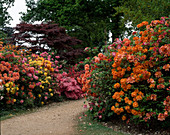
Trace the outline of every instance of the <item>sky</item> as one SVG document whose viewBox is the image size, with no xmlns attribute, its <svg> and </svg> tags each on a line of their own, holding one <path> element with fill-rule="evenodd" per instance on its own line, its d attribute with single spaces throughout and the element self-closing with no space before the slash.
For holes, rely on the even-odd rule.
<svg viewBox="0 0 170 135">
<path fill-rule="evenodd" d="M 8 9 L 8 11 L 11 16 L 13 20 L 11 22 L 10 20 L 10 25 L 6 25 L 10 27 L 15 27 L 17 23 L 18 25 L 20 22 L 20 20 L 19 20 L 21 16 L 22 15 L 18 13 L 22 12 L 26 12 L 26 5 L 25 0 L 15 0 L 14 6 L 12 6 L 12 7 Z M 109 35 L 110 37 L 112 36 L 110 35 Z M 36 1 L 38 0 L 34 0 Z"/>
<path fill-rule="evenodd" d="M 13 6 L 10 8 L 8 10 L 9 13 L 13 19 L 13 20 L 9 22 L 12 24 L 8 26 L 13 27 L 15 27 L 17 23 L 18 25 L 20 22 L 19 17 L 20 19 L 21 14 L 18 13 L 21 12 L 26 12 L 26 5 L 25 0 L 15 0 L 14 6 Z"/>
</svg>

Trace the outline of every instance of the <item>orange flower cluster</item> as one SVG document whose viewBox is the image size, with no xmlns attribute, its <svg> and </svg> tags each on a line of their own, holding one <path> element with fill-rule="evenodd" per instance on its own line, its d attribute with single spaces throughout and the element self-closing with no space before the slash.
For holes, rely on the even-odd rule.
<svg viewBox="0 0 170 135">
<path fill-rule="evenodd" d="M 144 21 L 136 26 L 139 28 L 146 25 L 146 30 L 140 32 L 140 37 L 136 36 L 136 31 L 133 35 L 133 39 L 131 42 L 124 38 L 124 42 L 129 42 L 122 47 L 123 48 L 118 49 L 114 58 L 114 62 L 112 65 L 112 70 L 113 80 L 118 82 L 114 84 L 114 88 L 115 92 L 112 97 L 115 100 L 122 103 L 117 110 L 116 105 L 111 108 L 115 113 L 119 114 L 121 113 L 119 108 L 124 108 L 127 112 L 132 114 L 141 116 L 145 115 L 144 110 L 143 112 L 137 111 L 140 107 L 140 103 L 147 100 L 157 101 L 161 95 L 157 95 L 157 91 L 161 89 L 168 89 L 166 76 L 165 71 L 169 71 L 170 65 L 168 62 L 170 54 L 170 44 L 168 43 L 164 43 L 164 37 L 167 42 L 169 37 L 167 33 L 170 32 L 161 28 L 164 26 L 156 27 L 159 24 L 169 26 L 169 21 L 164 21 L 154 20 L 148 26 L 148 22 Z M 159 120 L 164 120 L 163 114 L 159 114 Z M 122 96 L 118 90 L 120 90 L 124 92 Z M 146 98 L 143 96 L 149 94 L 151 95 Z M 165 107 L 169 109 L 169 105 Z M 167 111 L 166 109 L 166 116 L 168 115 Z M 157 90 L 154 90 L 156 85 Z M 164 64 L 161 63 L 162 60 Z M 126 95 L 123 99 L 122 97 Z M 124 99 L 124 105 L 123 101 Z"/>
<path fill-rule="evenodd" d="M 116 101 L 121 102 L 122 98 L 123 97 L 125 93 L 122 91 L 118 92 L 115 92 L 113 96 L 112 97 L 112 98 L 118 100 Z"/>
<path fill-rule="evenodd" d="M 90 77 L 92 70 L 90 70 L 90 68 L 89 64 L 86 64 L 84 68 L 85 68 L 85 73 L 83 74 L 81 74 L 80 78 L 77 78 L 78 82 L 83 85 L 82 90 L 84 92 L 88 92 L 86 93 L 90 94 L 90 91 L 91 85 L 89 84 L 91 80 L 86 78 Z"/>
<path fill-rule="evenodd" d="M 90 81 L 91 83 L 92 79 L 89 79 L 87 78 L 91 76 L 91 72 L 94 70 L 96 69 L 94 68 L 98 68 L 94 63 L 94 67 L 90 67 L 90 66 L 91 65 L 87 64 L 84 66 L 85 72 L 84 74 L 81 74 L 80 78 L 77 78 L 78 82 L 83 85 L 82 90 L 84 92 L 85 92 L 90 95 L 95 96 L 96 96 L 96 93 L 91 93 L 90 87 L 91 89 Z M 108 61 L 107 57 L 102 53 L 99 53 L 97 58 L 97 56 L 94 56 L 94 61 L 92 62 L 99 63 L 104 60 Z M 93 87 L 95 87 L 95 84 L 93 84 Z"/>
<path fill-rule="evenodd" d="M 170 68 L 170 64 L 165 64 L 163 67 L 163 68 L 165 71 L 169 71 Z"/>
<path fill-rule="evenodd" d="M 124 109 L 121 107 L 122 108 L 117 108 L 114 106 L 112 106 L 111 109 L 113 111 L 118 115 L 120 115 L 123 111 L 124 113 Z"/>
<path fill-rule="evenodd" d="M 131 93 L 131 97 L 133 97 L 133 101 L 136 101 L 134 102 L 142 100 L 144 96 L 144 94 L 140 91 L 137 89 Z"/>
<path fill-rule="evenodd" d="M 152 95 L 148 96 L 146 100 L 151 100 L 156 101 L 157 99 L 157 95 L 155 94 L 150 94 Z"/>
<path fill-rule="evenodd" d="M 10 81 L 14 81 L 19 80 L 20 76 L 19 72 L 15 72 L 11 71 L 14 67 L 11 67 L 11 64 L 9 62 L 1 61 L 0 68 L 0 79 L 2 80 L 2 84 L 5 84 L 5 81 L 8 81 L 6 82 Z M 3 71 L 7 71 L 7 73 L 1 74 Z M 14 68 L 17 69 L 17 68 L 18 67 Z"/>
<path fill-rule="evenodd" d="M 137 28 L 139 28 L 145 25 L 145 26 L 149 24 L 148 23 L 147 21 L 143 21 L 143 22 L 137 25 Z"/>
<path fill-rule="evenodd" d="M 117 83 L 115 84 L 114 85 L 115 90 L 116 89 L 120 87 L 120 85 L 121 84 Z"/>
<path fill-rule="evenodd" d="M 165 101 L 164 99 L 163 105 L 165 106 L 165 111 L 170 112 L 170 96 L 167 96 Z"/>
</svg>

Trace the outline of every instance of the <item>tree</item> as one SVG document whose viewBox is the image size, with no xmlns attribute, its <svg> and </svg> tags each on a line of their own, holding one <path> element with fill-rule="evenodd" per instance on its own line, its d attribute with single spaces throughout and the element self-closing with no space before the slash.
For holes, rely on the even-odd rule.
<svg viewBox="0 0 170 135">
<path fill-rule="evenodd" d="M 12 28 L 8 27 L 5 27 L 7 23 L 8 25 L 9 23 L 12 18 L 11 17 L 7 11 L 12 5 L 13 7 L 13 4 L 15 0 L 0 0 L 0 39 L 5 43 L 6 43 L 6 39 L 10 36 L 11 36 L 12 32 Z"/>
<path fill-rule="evenodd" d="M 95 46 L 101 42 L 107 41 L 108 39 L 108 35 L 110 30 L 112 31 L 113 39 L 117 37 L 118 37 L 121 32 L 120 28 L 119 30 L 119 25 L 120 15 L 114 16 L 113 15 L 115 12 L 114 6 L 118 6 L 119 2 L 119 0 L 90 0 L 92 1 L 86 0 L 39 0 L 37 3 L 33 0 L 26 0 L 27 4 L 27 11 L 26 13 L 22 13 L 22 20 L 26 22 L 45 21 L 53 21 L 57 23 L 61 26 L 65 28 L 66 28 L 68 34 L 76 37 L 84 42 L 84 47 L 87 46 Z"/>
<path fill-rule="evenodd" d="M 8 25 L 11 19 L 12 19 L 7 10 L 12 6 L 13 6 L 15 0 L 1 0 L 0 3 L 0 26 L 1 30 L 7 23 Z"/>
<path fill-rule="evenodd" d="M 169 13 L 170 4 L 169 0 L 121 0 L 121 6 L 115 8 L 118 14 L 119 13 L 123 13 L 122 23 L 132 22 L 132 26 L 135 28 L 137 24 L 138 24 L 143 21 L 146 21 L 151 22 L 153 20 L 157 19 L 157 20 L 164 16 L 169 16 L 170 11 Z"/>
<path fill-rule="evenodd" d="M 12 41 L 16 43 L 20 46 L 22 47 L 26 47 L 27 49 L 31 49 L 33 53 L 40 53 L 44 51 L 49 51 L 52 49 L 58 55 L 63 59 L 70 61 L 68 62 L 73 62 L 72 60 L 78 56 L 76 55 L 81 55 L 82 51 L 83 50 L 77 49 L 73 49 L 73 46 L 80 44 L 81 44 L 81 41 L 73 37 L 71 37 L 67 34 L 66 33 L 65 28 L 60 27 L 56 24 L 49 22 L 51 23 L 33 24 L 29 24 L 25 23 L 17 24 L 16 29 L 15 27 L 16 31 L 13 35 L 13 37 Z M 29 47 L 28 45 L 29 43 Z"/>
</svg>

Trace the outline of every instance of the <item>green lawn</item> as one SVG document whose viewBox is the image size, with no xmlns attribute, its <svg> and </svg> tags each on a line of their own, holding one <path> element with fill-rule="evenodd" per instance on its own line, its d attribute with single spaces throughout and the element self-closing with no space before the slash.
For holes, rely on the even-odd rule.
<svg viewBox="0 0 170 135">
<path fill-rule="evenodd" d="M 115 131 L 112 129 L 104 126 L 100 123 L 91 119 L 90 117 L 81 115 L 80 114 L 77 128 L 78 132 L 76 135 L 129 135 L 129 134 L 116 131 Z"/>
</svg>

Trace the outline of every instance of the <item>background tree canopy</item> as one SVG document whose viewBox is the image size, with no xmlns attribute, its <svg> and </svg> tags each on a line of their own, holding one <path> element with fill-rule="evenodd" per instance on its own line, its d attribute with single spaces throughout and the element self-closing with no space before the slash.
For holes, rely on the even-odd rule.
<svg viewBox="0 0 170 135">
<path fill-rule="evenodd" d="M 135 28 L 137 24 L 141 23 L 142 21 L 146 21 L 151 22 L 153 20 L 158 20 L 161 18 L 159 17 L 167 16 L 167 18 L 170 14 L 170 1 L 168 0 L 121 0 L 120 6 L 119 6 L 114 9 L 118 12 L 116 13 L 123 13 L 122 23 L 132 22 L 132 26 Z"/>
<path fill-rule="evenodd" d="M 39 0 L 37 3 L 32 0 L 26 0 L 27 4 L 27 11 L 26 13 L 22 13 L 22 20 L 26 22 L 45 21 L 53 21 L 63 27 L 66 28 L 67 32 L 70 36 L 74 36 L 83 41 L 84 48 L 86 46 L 95 46 L 99 44 L 99 43 L 103 43 L 108 40 L 109 31 L 111 31 L 113 39 L 117 37 L 121 34 L 122 31 L 119 26 L 120 15 L 113 16 L 116 12 L 114 8 L 112 7 L 117 7 L 119 4 L 119 0 L 90 0 L 92 1 L 84 0 Z"/>
<path fill-rule="evenodd" d="M 7 23 L 8 25 L 11 19 L 12 19 L 7 10 L 12 6 L 15 0 L 0 0 L 0 28 L 3 28 Z"/>
<path fill-rule="evenodd" d="M 7 10 L 12 6 L 13 6 L 15 0 L 0 0 L 0 39 L 5 43 L 6 43 L 5 39 L 10 36 L 11 36 L 12 32 L 12 29 L 8 27 L 5 26 L 8 24 L 10 24 L 10 20 L 12 20 L 12 18 L 9 14 Z"/>
<path fill-rule="evenodd" d="M 38 0 L 36 3 L 35 0 L 25 0 L 26 2 L 27 9 L 26 13 L 22 13 L 22 18 L 21 16 L 22 21 L 28 22 L 30 23 L 38 21 L 43 21 L 47 22 L 52 21 L 62 27 L 66 28 L 67 32 L 70 36 L 74 36 L 83 41 L 81 47 L 92 46 L 90 47 L 96 46 L 100 44 L 103 45 L 106 40 L 107 42 L 109 38 L 108 36 L 110 31 L 112 34 L 112 42 L 115 38 L 123 36 L 123 31 L 131 29 L 125 29 L 125 24 L 128 22 L 132 22 L 133 29 L 134 27 L 135 29 L 137 24 L 143 21 L 147 21 L 149 22 L 152 20 L 158 19 L 162 16 L 169 16 L 170 1 L 168 0 L 108 0 Z M 4 34 L 2 30 L 8 23 L 9 24 L 11 19 L 12 19 L 7 10 L 12 6 L 15 0 L 1 0 L 0 3 L 0 37 L 4 37 Z"/>
</svg>

